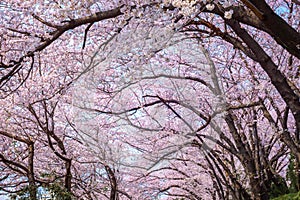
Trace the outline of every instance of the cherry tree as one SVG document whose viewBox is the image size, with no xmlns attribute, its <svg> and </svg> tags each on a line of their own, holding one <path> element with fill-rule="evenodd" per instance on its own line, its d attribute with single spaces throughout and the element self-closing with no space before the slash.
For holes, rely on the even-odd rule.
<svg viewBox="0 0 300 200">
<path fill-rule="evenodd" d="M 44 182 L 49 183 L 54 181 L 52 175 L 45 180 L 41 180 L 43 172 L 39 166 L 46 168 L 47 177 L 52 170 L 56 177 L 62 177 L 64 188 L 79 197 L 94 198 L 101 194 L 103 198 L 135 198 L 133 194 L 139 193 L 141 198 L 147 199 L 156 195 L 160 198 L 176 197 L 195 198 L 206 198 L 267 199 L 275 187 L 284 189 L 288 187 L 285 176 L 290 153 L 296 160 L 295 171 L 300 182 L 299 173 L 300 153 L 299 146 L 300 109 L 299 100 L 299 15 L 299 1 L 260 1 L 252 0 L 230 1 L 175 1 L 85 1 L 73 2 L 57 1 L 41 2 L 4 1 L 0 2 L 1 22 L 1 75 L 0 79 L 2 116 L 0 133 L 2 142 L 1 168 L 5 169 L 1 188 L 12 188 L 16 191 L 25 185 L 36 186 Z M 145 53 L 130 49 L 141 39 L 133 35 L 140 29 L 149 30 L 156 26 L 161 28 L 153 34 L 165 39 L 171 38 L 169 34 L 183 32 L 185 38 L 193 38 L 202 45 L 196 46 L 190 45 L 182 55 L 164 55 L 164 49 L 170 40 L 161 40 L 156 43 L 141 43 L 148 48 Z M 96 88 L 96 95 L 83 106 L 75 105 L 95 115 L 88 117 L 81 113 L 80 117 L 85 119 L 84 123 L 72 120 L 78 116 L 75 110 L 70 111 L 69 105 L 74 105 L 74 93 L 83 85 Z M 133 160 L 143 153 L 141 163 L 146 163 L 147 172 L 134 177 L 136 171 L 126 157 L 130 153 Z M 194 67 L 184 55 L 202 56 L 206 48 L 210 54 L 202 59 L 208 63 Z M 211 104 L 210 97 L 217 97 L 222 109 L 215 113 L 225 114 L 219 123 L 214 122 L 214 108 Z M 210 188 L 204 189 L 200 180 L 191 176 L 210 177 Z M 218 132 L 218 137 L 210 137 L 208 128 Z M 219 81 L 210 82 L 206 79 L 214 74 Z M 61 169 L 47 165 L 47 157 Z M 118 46 L 118 38 L 129 43 Z M 166 33 L 163 27 L 169 28 L 168 36 L 160 34 Z M 136 188 L 125 187 L 130 181 Z M 107 68 L 100 68 L 104 63 L 112 65 Z M 209 141 L 216 145 L 206 147 Z M 31 190 L 31 199 L 37 191 Z M 91 80 L 94 72 L 98 79 Z M 152 136 L 145 138 L 145 132 Z M 204 66 L 209 66 L 209 74 Z M 201 191 L 200 197 L 195 191 Z M 201 98 L 204 94 L 209 99 Z M 51 151 L 51 155 L 43 153 Z"/>
</svg>

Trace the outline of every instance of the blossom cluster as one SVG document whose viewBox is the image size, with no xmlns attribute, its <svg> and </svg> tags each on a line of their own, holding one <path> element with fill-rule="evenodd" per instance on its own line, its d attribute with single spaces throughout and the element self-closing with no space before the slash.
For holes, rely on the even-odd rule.
<svg viewBox="0 0 300 200">
<path fill-rule="evenodd" d="M 164 0 L 163 4 L 168 5 L 172 4 L 175 7 L 180 9 L 180 13 L 184 15 L 185 16 L 191 16 L 197 12 L 197 3 L 200 3 L 200 1 L 192 0 Z M 218 0 L 213 0 L 209 1 L 207 0 L 203 0 L 202 3 L 206 4 L 206 6 L 205 6 L 208 11 L 212 11 L 214 10 L 216 5 L 221 5 L 225 8 L 230 7 L 228 6 L 233 5 L 233 1 L 229 0 L 222 0 L 224 1 Z M 224 18 L 227 19 L 231 19 L 233 14 L 233 10 L 231 8 L 230 10 L 226 10 L 224 13 Z"/>
</svg>

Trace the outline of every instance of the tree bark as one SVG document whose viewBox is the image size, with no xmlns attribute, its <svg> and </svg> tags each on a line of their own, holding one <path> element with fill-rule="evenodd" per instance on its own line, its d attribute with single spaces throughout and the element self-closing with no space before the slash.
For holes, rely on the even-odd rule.
<svg viewBox="0 0 300 200">
<path fill-rule="evenodd" d="M 30 200 L 36 200 L 37 198 L 37 188 L 35 183 L 34 170 L 34 163 L 33 165 L 34 159 L 34 143 L 32 142 L 28 144 L 29 157 L 28 158 L 28 174 L 29 186 L 29 190 Z"/>
<path fill-rule="evenodd" d="M 108 174 L 109 179 L 111 188 L 109 189 L 111 189 L 110 192 L 110 200 L 119 200 L 118 196 L 117 187 L 117 181 L 114 173 L 110 167 L 106 165 L 105 167 L 106 171 Z"/>
<path fill-rule="evenodd" d="M 274 12 L 266 2 L 262 0 L 249 0 L 249 1 L 256 9 L 262 13 L 262 18 L 258 16 L 266 27 L 267 28 L 271 31 L 271 35 L 275 40 L 278 44 L 279 44 L 290 53 L 299 59 L 300 59 L 300 33 L 299 33 L 294 29 L 284 20 Z"/>
</svg>

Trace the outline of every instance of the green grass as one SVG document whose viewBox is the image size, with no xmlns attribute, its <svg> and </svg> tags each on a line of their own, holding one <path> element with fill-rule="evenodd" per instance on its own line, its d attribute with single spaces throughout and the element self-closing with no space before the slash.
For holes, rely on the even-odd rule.
<svg viewBox="0 0 300 200">
<path fill-rule="evenodd" d="M 288 194 L 278 197 L 277 197 L 271 200 L 300 200 L 300 190 L 298 193 L 294 193 Z"/>
</svg>

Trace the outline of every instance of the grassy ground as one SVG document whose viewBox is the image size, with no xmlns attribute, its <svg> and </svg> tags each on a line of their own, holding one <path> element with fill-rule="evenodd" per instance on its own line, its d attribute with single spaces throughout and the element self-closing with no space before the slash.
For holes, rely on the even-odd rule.
<svg viewBox="0 0 300 200">
<path fill-rule="evenodd" d="M 300 191 L 297 193 L 293 193 L 285 195 L 272 199 L 273 200 L 300 200 Z"/>
</svg>

